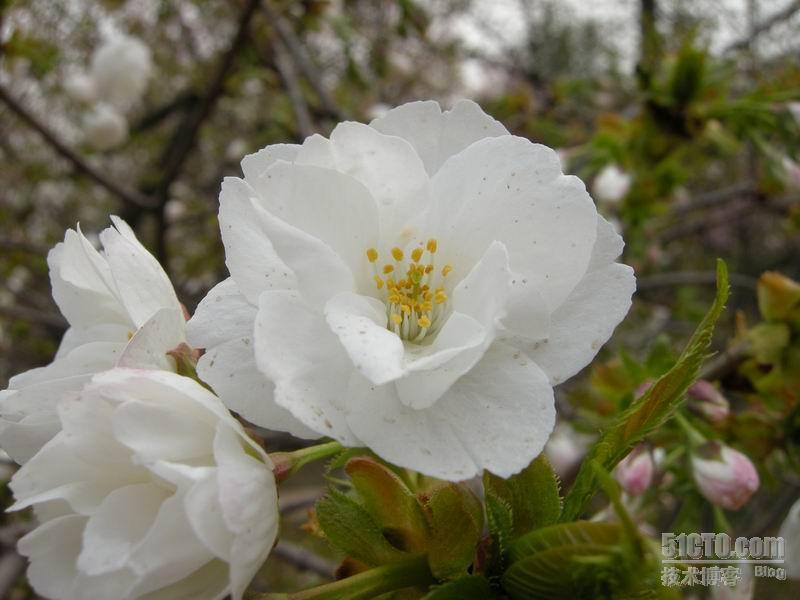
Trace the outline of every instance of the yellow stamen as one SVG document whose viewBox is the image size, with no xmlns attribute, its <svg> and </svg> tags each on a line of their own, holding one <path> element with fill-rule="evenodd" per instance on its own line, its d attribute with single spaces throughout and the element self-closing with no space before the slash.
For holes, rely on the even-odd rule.
<svg viewBox="0 0 800 600">
<path fill-rule="evenodd" d="M 384 281 L 377 275 L 375 275 L 374 278 L 376 285 L 377 289 L 382 289 L 384 285 Z"/>
<path fill-rule="evenodd" d="M 421 258 L 423 253 L 423 249 L 419 247 L 417 247 L 412 251 L 411 256 L 413 261 L 415 262 L 419 262 Z"/>
<path fill-rule="evenodd" d="M 426 316 L 423 316 L 419 317 L 418 322 L 419 326 L 423 328 L 427 328 L 430 327 L 431 323 L 430 319 Z"/>
<path fill-rule="evenodd" d="M 383 266 L 383 273 L 386 274 L 392 273 L 394 270 L 394 266 L 390 264 L 387 264 Z"/>
<path fill-rule="evenodd" d="M 392 248 L 391 253 L 394 259 L 399 262 L 403 260 L 404 255 L 403 251 L 399 248 L 396 247 Z"/>
<path fill-rule="evenodd" d="M 443 267 L 441 272 L 442 276 L 446 277 L 453 269 L 454 268 L 450 265 L 448 264 Z"/>
<path fill-rule="evenodd" d="M 433 239 L 429 239 L 426 246 L 428 251 L 432 254 L 436 252 L 437 250 L 438 245 L 437 240 Z"/>
<path fill-rule="evenodd" d="M 410 314 L 411 312 L 411 308 L 409 305 L 405 304 L 404 303 L 401 307 L 402 312 L 406 314 Z"/>
<path fill-rule="evenodd" d="M 428 264 L 425 268 L 425 273 L 428 274 L 432 272 L 434 268 L 434 265 L 432 264 Z"/>
<path fill-rule="evenodd" d="M 391 319 L 395 324 L 399 325 L 401 324 L 403 319 L 401 315 L 396 313 L 391 314 Z"/>
<path fill-rule="evenodd" d="M 369 262 L 374 263 L 378 258 L 378 253 L 376 249 L 374 248 L 368 248 L 366 252 L 367 257 L 369 261 Z"/>
<path fill-rule="evenodd" d="M 437 304 L 442 304 L 446 302 L 447 300 L 447 296 L 445 292 L 440 290 L 441 291 L 437 291 L 434 297 L 434 302 Z"/>
</svg>

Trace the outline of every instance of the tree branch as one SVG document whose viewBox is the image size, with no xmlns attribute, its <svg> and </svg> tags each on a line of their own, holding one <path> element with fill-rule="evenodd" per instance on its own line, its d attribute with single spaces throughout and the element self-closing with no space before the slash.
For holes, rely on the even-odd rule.
<svg viewBox="0 0 800 600">
<path fill-rule="evenodd" d="M 340 109 L 322 82 L 322 78 L 313 62 L 306 52 L 289 23 L 279 14 L 274 11 L 269 1 L 265 1 L 262 6 L 262 10 L 272 25 L 291 58 L 303 74 L 306 80 L 313 88 L 324 110 L 329 116 L 338 120 L 345 120 L 347 116 L 344 111 Z"/>
<path fill-rule="evenodd" d="M 106 176 L 58 138 L 56 134 L 41 122 L 15 99 L 4 87 L 0 86 L 0 100 L 25 123 L 40 134 L 43 139 L 60 155 L 72 164 L 75 169 L 127 204 L 140 208 L 151 209 L 157 206 L 153 200 L 133 190 L 126 189 Z"/>
<path fill-rule="evenodd" d="M 777 25 L 792 17 L 796 12 L 800 11 L 800 0 L 794 0 L 788 4 L 785 8 L 776 12 L 772 15 L 753 27 L 747 36 L 728 45 L 723 52 L 726 53 L 749 48 L 752 44 L 755 38 L 767 32 Z"/>
<path fill-rule="evenodd" d="M 293 61 L 288 54 L 283 43 L 278 38 L 272 38 L 271 45 L 274 57 L 274 66 L 283 82 L 286 91 L 292 106 L 298 131 L 303 139 L 316 132 L 295 70 Z"/>
<path fill-rule="evenodd" d="M 328 579 L 333 580 L 336 566 L 333 562 L 323 558 L 300 546 L 286 541 L 282 541 L 272 549 L 272 555 L 277 558 L 291 564 L 301 570 L 310 571 Z"/>
</svg>

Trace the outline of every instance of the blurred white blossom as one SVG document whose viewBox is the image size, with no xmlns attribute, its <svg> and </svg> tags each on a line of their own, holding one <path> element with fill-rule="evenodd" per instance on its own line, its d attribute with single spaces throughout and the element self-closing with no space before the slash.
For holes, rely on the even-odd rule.
<svg viewBox="0 0 800 600">
<path fill-rule="evenodd" d="M 603 168 L 594 180 L 593 189 L 595 196 L 599 201 L 612 203 L 617 202 L 623 198 L 629 191 L 632 181 L 630 174 L 622 170 L 616 165 L 612 164 Z"/>
<path fill-rule="evenodd" d="M 126 141 L 128 134 L 128 125 L 125 117 L 108 104 L 97 104 L 85 115 L 83 124 L 85 140 L 94 148 L 101 151 L 109 150 L 119 146 Z"/>
<path fill-rule="evenodd" d="M 100 98 L 122 112 L 126 111 L 139 102 L 145 90 L 152 71 L 152 62 L 150 50 L 143 42 L 134 37 L 126 35 L 117 35 L 104 42 L 95 52 L 92 58 L 90 72 Z"/>
</svg>

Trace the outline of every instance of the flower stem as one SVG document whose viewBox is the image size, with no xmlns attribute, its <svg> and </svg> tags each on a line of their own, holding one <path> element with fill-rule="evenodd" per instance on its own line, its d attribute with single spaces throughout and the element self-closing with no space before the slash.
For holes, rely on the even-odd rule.
<svg viewBox="0 0 800 600">
<path fill-rule="evenodd" d="M 270 458 L 273 462 L 275 466 L 275 474 L 279 481 L 282 481 L 295 473 L 306 464 L 323 459 L 336 454 L 344 448 L 339 442 L 334 441 L 307 447 L 291 452 L 279 452 L 270 454 Z"/>
<path fill-rule="evenodd" d="M 271 600 L 281 598 L 288 600 L 363 600 L 370 599 L 388 592 L 418 586 L 426 586 L 435 582 L 425 555 L 418 555 L 405 560 L 377 567 L 347 578 L 299 592 L 287 594 L 268 594 L 252 596 L 253 600 Z"/>
<path fill-rule="evenodd" d="M 675 420 L 683 430 L 688 438 L 689 444 L 693 449 L 705 443 L 706 441 L 705 437 L 693 426 L 689 422 L 680 412 L 676 412 L 674 415 Z"/>
</svg>

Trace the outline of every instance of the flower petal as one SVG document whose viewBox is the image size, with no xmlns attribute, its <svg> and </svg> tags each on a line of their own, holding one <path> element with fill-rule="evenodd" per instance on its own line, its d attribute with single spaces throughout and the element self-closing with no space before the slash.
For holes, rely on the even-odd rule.
<svg viewBox="0 0 800 600">
<path fill-rule="evenodd" d="M 385 304 L 377 299 L 343 291 L 325 304 L 324 313 L 328 324 L 346 350 L 356 369 L 362 372 L 369 380 L 378 385 L 397 379 L 405 374 L 403 363 L 405 351 L 404 345 L 400 337 L 386 328 L 388 319 Z"/>
<path fill-rule="evenodd" d="M 507 135 L 508 131 L 502 124 L 484 113 L 477 104 L 469 100 L 460 100 L 451 110 L 442 112 L 438 103 L 434 101 L 411 102 L 390 110 L 384 115 L 372 121 L 370 126 L 385 134 L 401 137 L 409 142 L 421 158 L 429 175 L 433 176 L 445 161 L 451 156 L 460 152 L 471 144 L 484 138 Z"/>
<path fill-rule="evenodd" d="M 192 346 L 198 348 L 210 348 L 239 337 L 252 336 L 254 319 L 257 311 L 256 305 L 249 303 L 241 292 L 233 278 L 229 277 L 211 289 L 198 305 L 193 315 L 186 325 L 187 339 Z"/>
<path fill-rule="evenodd" d="M 561 304 L 581 278 L 588 265 L 596 235 L 597 214 L 593 203 L 580 179 L 561 174 L 558 156 L 550 149 L 513 135 L 478 141 L 445 163 L 432 180 L 432 204 L 427 226 L 439 236 L 439 245 L 445 258 L 459 271 L 469 270 L 495 239 L 504 242 L 508 252 L 511 271 L 530 282 L 540 293 L 551 310 Z"/>
<path fill-rule="evenodd" d="M 117 364 L 122 367 L 163 370 L 171 371 L 175 369 L 174 361 L 167 355 L 168 351 L 172 350 L 185 341 L 185 321 L 182 311 L 171 308 L 165 308 L 158 311 L 141 326 L 128 343 L 121 355 Z"/>
<path fill-rule="evenodd" d="M 124 568 L 131 552 L 149 530 L 162 503 L 170 494 L 161 487 L 151 483 L 145 483 L 125 486 L 113 491 L 101 504 L 85 525 L 82 548 L 77 560 L 77 566 L 84 573 L 91 576 L 100 575 Z"/>
<path fill-rule="evenodd" d="M 552 391 L 543 372 L 516 350 L 504 344 L 495 343 L 476 366 L 466 374 L 430 408 L 417 410 L 404 406 L 390 385 L 373 386 L 364 380 L 354 379 L 348 399 L 348 423 L 359 438 L 381 457 L 395 464 L 435 477 L 448 480 L 461 480 L 470 478 L 487 469 L 505 478 L 521 470 L 541 451 L 554 424 L 555 412 Z"/>
<path fill-rule="evenodd" d="M 279 258 L 262 227 L 251 200 L 256 194 L 249 185 L 240 179 L 228 177 L 223 180 L 220 196 L 219 220 L 227 267 L 238 288 L 250 303 L 257 304 L 259 294 L 264 290 L 275 289 L 292 289 L 296 287 L 295 277 L 290 268 Z"/>
<path fill-rule="evenodd" d="M 345 422 L 343 404 L 349 376 L 354 369 L 338 338 L 332 333 L 322 314 L 313 311 L 297 292 L 275 291 L 262 294 L 255 326 L 255 351 L 258 368 L 275 384 L 275 401 L 288 410 L 305 425 L 321 435 L 331 436 L 346 445 L 355 446 L 359 443 Z"/>
<path fill-rule="evenodd" d="M 111 272 L 122 302 L 135 325 L 140 328 L 154 313 L 163 308 L 171 308 L 180 312 L 181 308 L 170 281 L 158 262 L 136 238 L 134 233 L 122 219 L 111 216 L 114 227 L 107 228 L 99 234 Z"/>
<path fill-rule="evenodd" d="M 553 385 L 560 383 L 578 372 L 591 361 L 630 309 L 632 295 L 635 290 L 635 278 L 632 269 L 626 265 L 612 263 L 588 273 L 568 298 L 552 315 L 550 333 L 548 338 L 531 346 L 521 346 L 548 375 Z"/>
<path fill-rule="evenodd" d="M 245 181 L 251 184 L 257 180 L 264 172 L 278 160 L 282 160 L 291 162 L 296 159 L 301 146 L 297 144 L 273 144 L 265 147 L 255 153 L 247 155 L 241 160 L 241 165 Z"/>
</svg>

